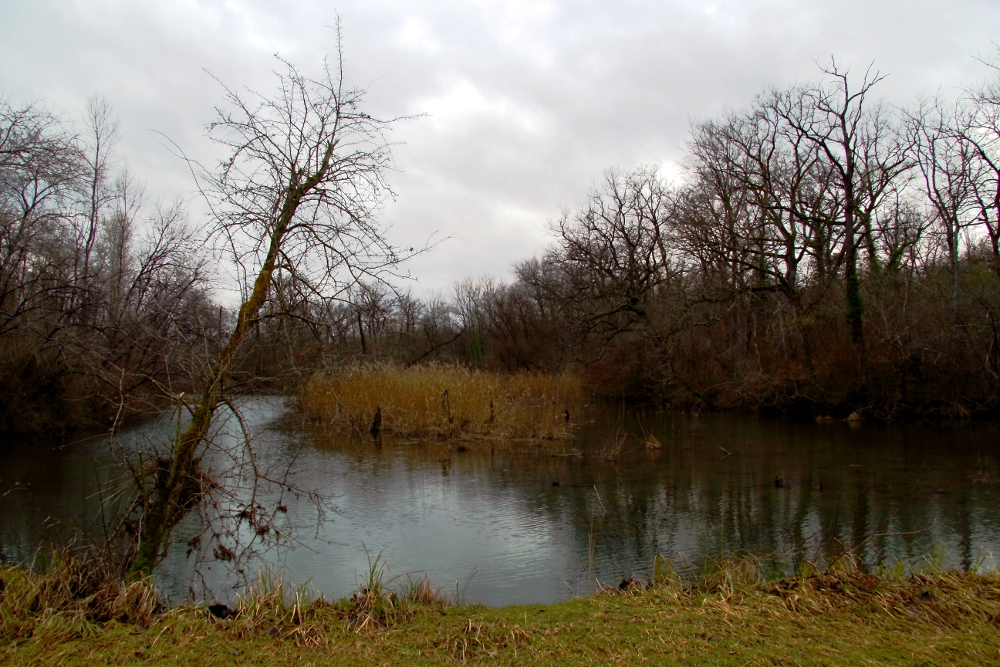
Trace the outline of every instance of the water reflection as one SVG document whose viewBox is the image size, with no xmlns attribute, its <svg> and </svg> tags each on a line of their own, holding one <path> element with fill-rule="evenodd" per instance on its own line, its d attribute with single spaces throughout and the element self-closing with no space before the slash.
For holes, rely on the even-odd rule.
<svg viewBox="0 0 1000 667">
<path fill-rule="evenodd" d="M 274 460 L 294 454 L 298 486 L 333 492 L 339 513 L 312 533 L 300 534 L 304 548 L 266 555 L 291 578 L 337 597 L 351 592 L 378 553 L 395 573 L 428 574 L 437 585 L 486 604 L 553 601 L 626 576 L 649 574 L 655 554 L 677 555 L 679 564 L 695 570 L 705 557 L 736 553 L 766 554 L 775 568 L 792 567 L 803 559 L 824 560 L 850 546 L 870 565 L 898 558 L 914 561 L 943 545 L 956 565 L 970 566 L 981 551 L 995 552 L 1000 541 L 997 517 L 998 432 L 995 425 L 962 428 L 798 423 L 746 416 L 597 415 L 572 446 L 558 456 L 500 448 L 457 452 L 444 445 L 331 437 L 320 429 L 263 428 L 281 411 L 279 400 L 259 404 L 255 426 L 263 431 L 256 449 Z M 93 490 L 93 467 L 76 448 L 35 455 L 17 447 L 4 452 L 0 542 L 6 556 L 23 557 L 37 541 L 38 531 L 25 529 L 24 519 L 76 505 Z M 166 588 L 179 598 L 186 593 L 192 566 L 178 547 L 163 568 Z M 312 506 L 289 504 L 288 521 L 308 526 L 315 518 Z M 617 431 L 632 433 L 621 455 L 608 457 L 605 448 Z M 225 575 L 217 566 L 203 571 L 210 586 L 224 589 Z M 664 444 L 662 450 L 644 450 L 641 434 L 652 433 Z M 177 536 L 182 543 L 199 529 L 192 523 Z M 30 494 L 11 485 L 32 485 Z"/>
</svg>

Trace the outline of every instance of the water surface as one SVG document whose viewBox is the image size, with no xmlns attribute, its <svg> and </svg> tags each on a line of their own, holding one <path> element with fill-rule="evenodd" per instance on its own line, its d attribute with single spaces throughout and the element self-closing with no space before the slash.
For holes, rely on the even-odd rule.
<svg viewBox="0 0 1000 667">
<path fill-rule="evenodd" d="M 492 605 L 556 601 L 629 576 L 647 577 L 657 553 L 674 558 L 677 568 L 692 575 L 707 557 L 750 553 L 762 556 L 771 568 L 792 568 L 805 559 L 822 562 L 849 548 L 870 565 L 901 560 L 914 565 L 934 550 L 947 554 L 947 564 L 968 567 L 989 560 L 1000 544 L 998 473 L 1000 469 L 1000 438 L 996 425 L 963 426 L 818 424 L 751 416 L 616 413 L 597 409 L 580 427 L 578 440 L 546 451 L 512 452 L 503 447 L 456 451 L 444 445 L 328 436 L 322 430 L 281 427 L 281 399 L 252 399 L 245 407 L 257 451 L 270 462 L 294 456 L 295 483 L 329 493 L 338 512 L 316 527 L 314 507 L 304 500 L 286 499 L 288 523 L 299 525 L 300 547 L 263 554 L 288 579 L 338 597 L 355 590 L 377 556 L 395 576 L 428 577 L 447 592 Z M 94 521 L 117 464 L 99 438 L 56 447 L 49 443 L 13 443 L 0 452 L 0 549 L 7 558 L 28 559 L 40 540 Z M 183 526 L 161 573 L 163 587 L 176 599 L 183 598 L 195 580 L 225 599 L 233 578 L 220 564 L 202 563 L 197 580 L 183 544 L 201 529 L 192 521 Z M 130 431 L 125 440 L 147 446 L 173 429 L 169 419 Z M 664 447 L 653 452 L 641 446 L 647 433 L 656 436 Z M 621 453 L 612 451 L 621 434 L 628 435 Z"/>
</svg>

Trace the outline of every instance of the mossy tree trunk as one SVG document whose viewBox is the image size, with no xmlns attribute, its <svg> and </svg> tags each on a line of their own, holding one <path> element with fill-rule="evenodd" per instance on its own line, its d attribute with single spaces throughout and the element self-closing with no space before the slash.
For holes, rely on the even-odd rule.
<svg viewBox="0 0 1000 667">
<path fill-rule="evenodd" d="M 148 574 L 166 553 L 169 538 L 174 528 L 191 507 L 184 500 L 199 476 L 198 446 L 206 439 L 216 409 L 220 403 L 226 377 L 238 352 L 249 335 L 267 298 L 283 237 L 297 209 L 301 194 L 298 188 L 290 189 L 282 209 L 282 215 L 272 235 L 266 258 L 254 282 L 250 297 L 240 307 L 236 324 L 229 341 L 220 354 L 218 361 L 212 366 L 201 397 L 187 426 L 175 441 L 170 456 L 169 469 L 156 477 L 152 495 L 143 509 L 138 548 L 133 567 L 134 572 Z M 328 164 L 309 181 L 319 181 Z"/>
<path fill-rule="evenodd" d="M 137 551 L 130 570 L 145 576 L 166 556 L 174 529 L 187 514 L 202 504 L 213 491 L 212 471 L 202 467 L 216 410 L 226 403 L 226 382 L 261 316 L 274 315 L 270 302 L 273 283 L 280 278 L 283 288 L 294 289 L 311 299 L 336 298 L 361 278 L 379 279 L 405 258 L 385 240 L 373 217 L 390 191 L 383 177 L 392 160 L 383 132 L 392 121 L 378 120 L 359 110 L 364 91 L 344 88 L 342 69 L 332 73 L 324 62 L 322 77 L 306 78 L 292 65 L 279 59 L 286 69 L 279 77 L 278 93 L 271 99 L 249 90 L 245 94 L 224 88 L 231 111 L 220 110 L 218 120 L 209 125 L 209 138 L 230 151 L 214 173 L 195 168 L 200 189 L 211 209 L 215 237 L 221 241 L 239 272 L 255 266 L 240 283 L 244 297 L 233 331 L 217 359 L 209 365 L 188 425 L 178 435 L 167 457 L 141 480 Z M 256 500 L 234 513 L 244 518 L 260 509 Z M 247 474 L 256 475 L 256 466 L 249 464 Z"/>
</svg>

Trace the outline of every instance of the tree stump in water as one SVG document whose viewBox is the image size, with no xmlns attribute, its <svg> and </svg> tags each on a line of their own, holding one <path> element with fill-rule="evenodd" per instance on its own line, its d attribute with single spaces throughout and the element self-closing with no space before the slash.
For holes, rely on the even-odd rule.
<svg viewBox="0 0 1000 667">
<path fill-rule="evenodd" d="M 373 439 L 378 439 L 380 433 L 382 420 L 380 406 L 377 406 L 369 431 Z"/>
</svg>

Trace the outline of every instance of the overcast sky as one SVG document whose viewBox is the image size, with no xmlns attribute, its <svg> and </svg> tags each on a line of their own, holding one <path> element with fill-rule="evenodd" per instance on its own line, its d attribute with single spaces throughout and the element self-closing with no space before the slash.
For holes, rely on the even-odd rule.
<svg viewBox="0 0 1000 667">
<path fill-rule="evenodd" d="M 658 164 L 670 175 L 682 158 L 690 121 L 744 106 L 768 87 L 815 80 L 830 57 L 859 74 L 871 63 L 888 77 L 878 88 L 887 101 L 908 105 L 920 94 L 953 94 L 957 86 L 974 84 L 990 75 L 974 56 L 993 57 L 1000 34 L 1000 3 L 995 0 L 779 0 L 620 2 L 417 1 L 237 0 L 0 0 L 0 93 L 18 104 L 41 98 L 68 118 L 79 116 L 89 96 L 104 95 L 121 118 L 121 151 L 154 196 L 192 196 L 188 169 L 159 143 L 153 130 L 164 133 L 193 156 L 206 155 L 204 128 L 222 99 L 220 88 L 204 69 L 230 85 L 270 90 L 276 52 L 311 72 L 336 48 L 330 25 L 341 15 L 347 79 L 368 90 L 369 112 L 376 116 L 427 115 L 398 125 L 392 138 L 405 143 L 394 151 L 399 171 L 389 177 L 399 197 L 382 214 L 397 245 L 414 245 L 432 236 L 446 239 L 431 252 L 409 263 L 417 293 L 446 292 L 459 277 L 508 276 L 512 263 L 539 253 L 551 240 L 547 229 L 565 207 L 575 206 L 606 168 Z M 198 224 L 198 206 L 191 204 L 192 222 Z"/>
</svg>

